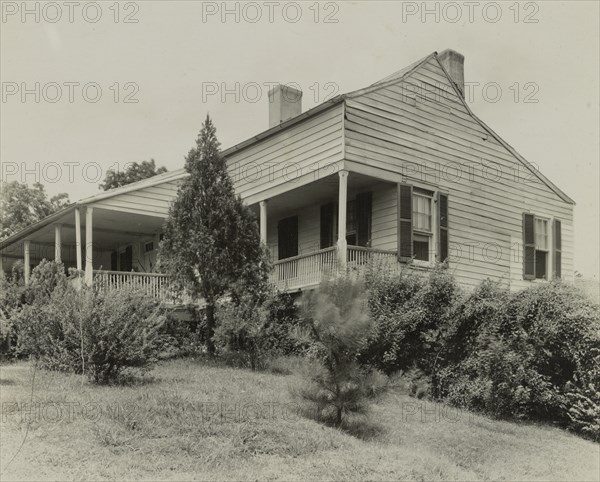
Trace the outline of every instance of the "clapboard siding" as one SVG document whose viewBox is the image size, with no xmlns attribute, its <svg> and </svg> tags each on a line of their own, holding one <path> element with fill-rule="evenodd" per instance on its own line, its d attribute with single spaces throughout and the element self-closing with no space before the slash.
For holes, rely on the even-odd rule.
<svg viewBox="0 0 600 482">
<path fill-rule="evenodd" d="M 341 104 L 337 104 L 325 111 L 245 148 L 227 156 L 228 169 L 234 181 L 236 192 L 245 198 L 263 191 L 295 180 L 301 176 L 343 160 L 342 149 L 343 108 Z M 297 188 L 300 184 L 296 182 L 290 188 Z"/>
<path fill-rule="evenodd" d="M 176 197 L 181 180 L 170 180 L 163 183 L 120 194 L 94 202 L 92 205 L 96 207 L 152 216 L 162 216 L 166 218 L 171 204 Z"/>
<path fill-rule="evenodd" d="M 345 126 L 345 160 L 404 174 L 407 182 L 423 182 L 449 193 L 450 249 L 452 270 L 464 285 L 474 285 L 489 277 L 510 282 L 512 287 L 520 288 L 532 284 L 522 280 L 522 213 L 528 211 L 537 215 L 561 219 L 563 228 L 563 278 L 573 278 L 573 206 L 563 200 L 498 141 L 473 117 L 455 93 L 437 61 L 433 58 L 402 81 L 348 99 Z M 394 189 L 390 189 L 375 196 L 373 206 L 373 246 L 394 250 L 397 244 L 395 227 L 396 217 Z"/>
</svg>

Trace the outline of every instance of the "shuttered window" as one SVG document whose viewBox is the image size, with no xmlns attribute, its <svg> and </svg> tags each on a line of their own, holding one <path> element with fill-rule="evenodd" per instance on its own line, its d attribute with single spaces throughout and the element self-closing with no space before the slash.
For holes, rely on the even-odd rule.
<svg viewBox="0 0 600 482">
<path fill-rule="evenodd" d="M 445 261 L 448 257 L 449 248 L 448 243 L 448 195 L 444 193 L 437 193 L 437 211 L 434 202 L 434 192 L 404 184 L 398 184 L 398 257 L 400 262 L 405 262 L 411 259 L 428 262 L 433 261 L 435 250 L 434 241 L 436 237 L 439 248 L 436 257 L 438 261 Z"/>
<path fill-rule="evenodd" d="M 561 224 L 559 220 L 554 220 L 551 227 L 549 219 L 537 216 L 530 213 L 523 213 L 523 278 L 527 280 L 540 279 L 548 280 L 551 276 L 551 267 L 555 277 L 561 277 Z"/>
</svg>

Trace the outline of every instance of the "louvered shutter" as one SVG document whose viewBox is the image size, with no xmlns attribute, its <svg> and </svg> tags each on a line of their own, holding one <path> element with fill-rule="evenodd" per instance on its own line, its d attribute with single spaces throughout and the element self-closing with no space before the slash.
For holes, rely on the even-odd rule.
<svg viewBox="0 0 600 482">
<path fill-rule="evenodd" d="M 536 278 L 535 247 L 535 218 L 533 214 L 523 213 L 523 278 L 526 280 L 532 280 Z"/>
<path fill-rule="evenodd" d="M 438 261 L 443 262 L 448 259 L 449 251 L 449 227 L 448 204 L 448 194 L 442 193 L 438 193 L 438 213 L 439 243 Z"/>
<path fill-rule="evenodd" d="M 413 242 L 412 201 L 412 185 L 398 183 L 397 203 L 398 211 L 398 260 L 401 262 L 407 262 L 412 259 L 413 253 Z"/>
<path fill-rule="evenodd" d="M 561 220 L 554 219 L 553 226 L 553 254 L 554 276 L 557 278 L 561 278 L 562 248 Z"/>
<path fill-rule="evenodd" d="M 367 247 L 371 240 L 372 209 L 372 192 L 357 194 L 356 205 L 357 203 L 357 242 L 358 246 Z"/>
<path fill-rule="evenodd" d="M 320 248 L 323 249 L 333 246 L 334 242 L 334 203 L 331 203 L 321 206 L 320 219 Z"/>
</svg>

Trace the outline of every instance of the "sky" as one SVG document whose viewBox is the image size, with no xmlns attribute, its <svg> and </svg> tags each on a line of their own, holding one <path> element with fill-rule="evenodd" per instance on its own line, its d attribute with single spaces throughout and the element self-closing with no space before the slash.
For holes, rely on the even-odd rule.
<svg viewBox="0 0 600 482">
<path fill-rule="evenodd" d="M 51 194 L 67 191 L 72 201 L 96 193 L 106 170 L 152 158 L 170 170 L 180 169 L 207 113 L 211 113 L 224 149 L 268 128 L 268 88 L 275 83 L 293 84 L 303 89 L 303 111 L 338 94 L 364 87 L 435 51 L 451 48 L 465 55 L 465 79 L 470 85 L 469 105 L 476 114 L 577 203 L 575 210 L 575 269 L 587 277 L 599 276 L 599 73 L 599 5 L 598 1 L 484 2 L 405 2 L 399 1 L 319 2 L 311 1 L 217 2 L 151 0 L 132 2 L 1 2 L 0 62 L 2 89 L 0 121 L 0 153 L 2 181 L 42 182 Z"/>
</svg>

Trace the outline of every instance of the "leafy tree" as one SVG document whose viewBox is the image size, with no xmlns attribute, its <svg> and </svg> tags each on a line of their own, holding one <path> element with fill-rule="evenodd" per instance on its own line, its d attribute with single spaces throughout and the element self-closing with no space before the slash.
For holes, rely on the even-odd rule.
<svg viewBox="0 0 600 482">
<path fill-rule="evenodd" d="M 146 161 L 129 163 L 127 169 L 123 172 L 108 170 L 105 177 L 104 182 L 99 185 L 99 189 L 107 190 L 126 185 L 167 172 L 167 170 L 164 166 L 157 168 L 154 159 L 150 159 L 150 161 Z"/>
<path fill-rule="evenodd" d="M 196 142 L 196 147 L 191 150 L 186 158 L 185 169 L 191 175 L 185 179 L 171 208 L 160 250 L 160 263 L 172 277 L 178 289 L 186 291 L 194 297 L 206 300 L 206 338 L 209 353 L 214 354 L 215 307 L 217 300 L 227 293 L 233 294 L 247 291 L 257 296 L 266 285 L 267 275 L 270 268 L 266 250 L 261 244 L 256 219 L 253 213 L 234 192 L 233 183 L 228 173 L 225 159 L 221 155 L 215 127 L 208 115 Z"/>
<path fill-rule="evenodd" d="M 5 238 L 50 215 L 69 205 L 68 194 L 64 193 L 57 194 L 49 199 L 44 187 L 41 183 L 35 183 L 31 188 L 27 184 L 16 181 L 6 182 L 0 182 L 0 239 Z"/>
</svg>

